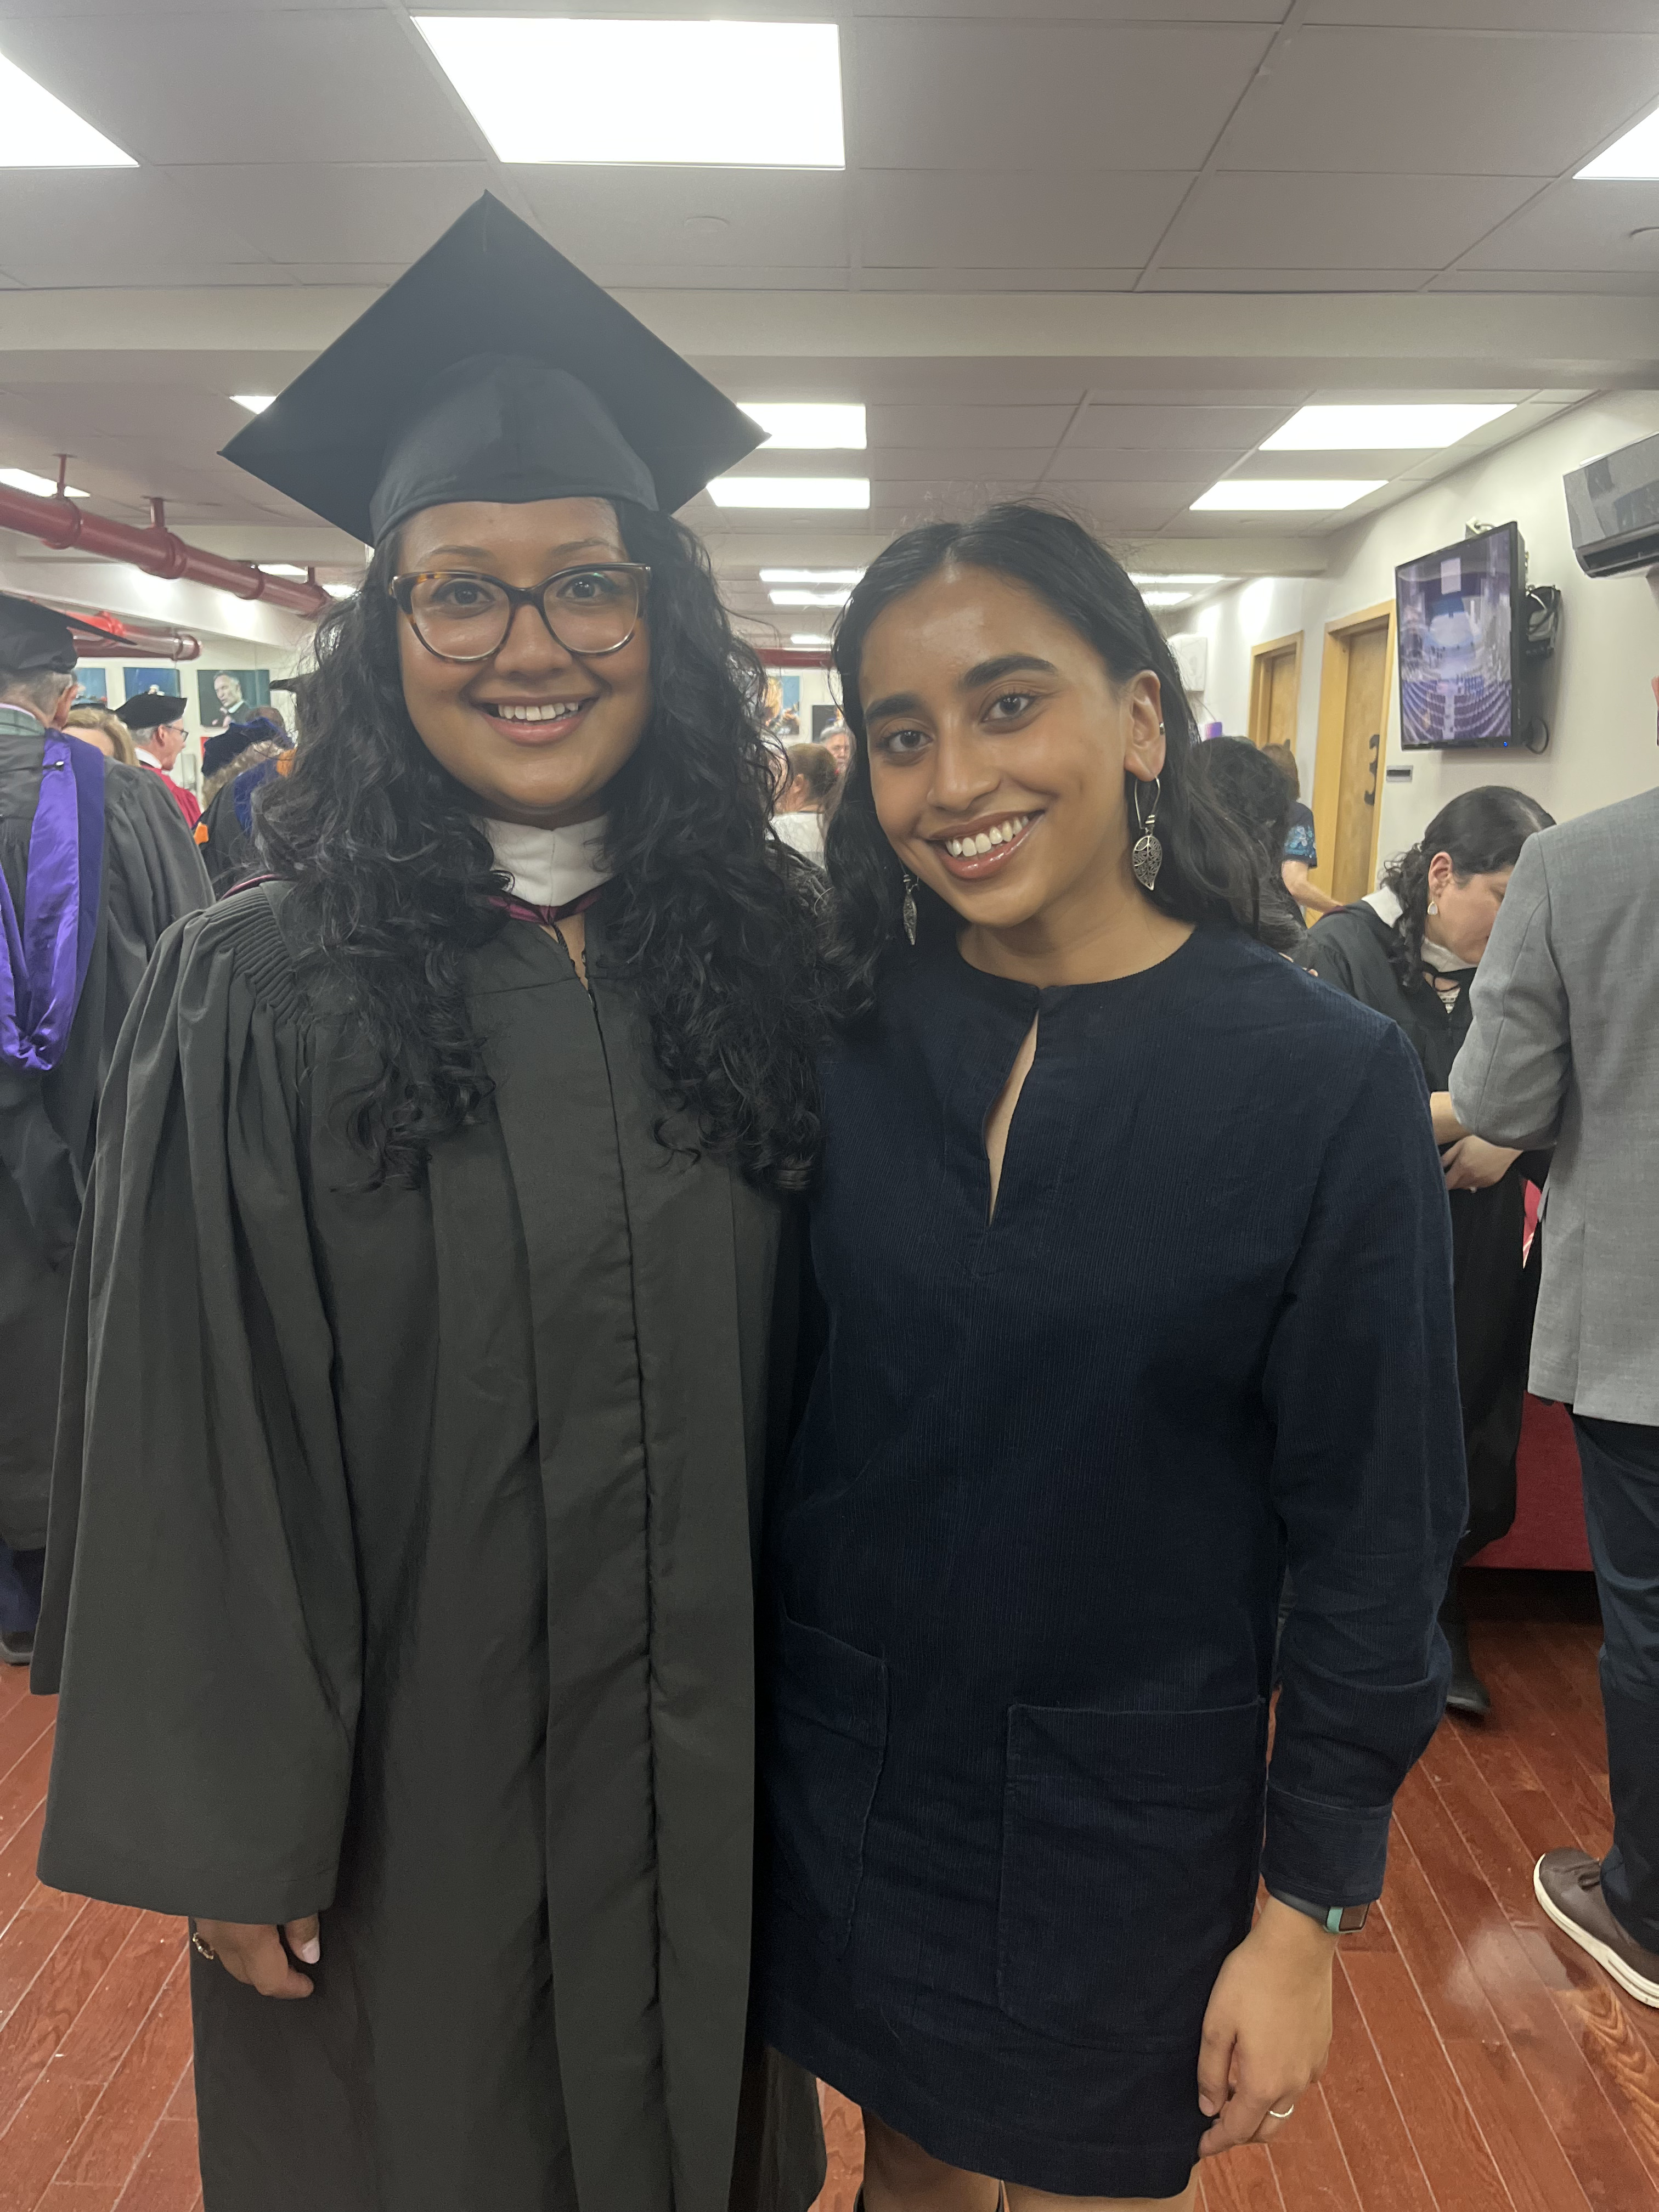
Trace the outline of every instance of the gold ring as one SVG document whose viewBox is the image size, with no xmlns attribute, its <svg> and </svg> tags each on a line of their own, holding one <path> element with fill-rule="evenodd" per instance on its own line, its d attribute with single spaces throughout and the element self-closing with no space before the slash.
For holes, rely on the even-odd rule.
<svg viewBox="0 0 1659 2212">
<path fill-rule="evenodd" d="M 1281 2122 L 1289 2118 L 1295 2110 L 1294 2101 L 1282 2112 L 1270 2106 L 1267 2116 Z"/>
<path fill-rule="evenodd" d="M 189 1938 L 191 1948 L 207 1962 L 216 1962 L 217 1957 L 216 1952 L 203 1940 L 195 1929 L 191 1929 Z"/>
</svg>

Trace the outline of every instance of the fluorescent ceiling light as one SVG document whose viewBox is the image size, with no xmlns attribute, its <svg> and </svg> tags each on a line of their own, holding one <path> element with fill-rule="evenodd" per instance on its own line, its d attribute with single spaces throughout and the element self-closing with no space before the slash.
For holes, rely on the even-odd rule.
<svg viewBox="0 0 1659 2212">
<path fill-rule="evenodd" d="M 109 167 L 137 166 L 136 161 L 9 60 L 0 55 L 0 113 L 4 115 L 4 128 L 0 132 L 0 167 Z"/>
<path fill-rule="evenodd" d="M 262 412 L 272 404 L 276 395 L 239 394 L 231 396 L 235 404 L 253 413 Z"/>
<path fill-rule="evenodd" d="M 420 15 L 413 19 L 499 158 L 507 162 L 702 165 L 841 169 L 845 167 L 838 29 L 834 23 L 578 19 L 567 17 Z"/>
<path fill-rule="evenodd" d="M 759 572 L 760 581 L 767 584 L 841 585 L 853 586 L 859 582 L 865 573 L 863 569 L 763 568 Z"/>
<path fill-rule="evenodd" d="M 768 433 L 768 445 L 784 448 L 865 450 L 867 442 L 865 406 L 861 404 L 742 401 L 737 404 Z"/>
<path fill-rule="evenodd" d="M 264 574 L 276 577 L 306 579 L 308 571 L 303 567 L 284 562 L 260 562 L 256 564 Z"/>
<path fill-rule="evenodd" d="M 796 588 L 773 589 L 769 593 L 771 603 L 781 607 L 807 607 L 811 606 L 839 607 L 846 605 L 849 596 L 849 590 L 846 587 L 823 591 Z"/>
<path fill-rule="evenodd" d="M 829 635 L 817 633 L 799 633 L 791 635 L 792 646 L 804 647 L 829 647 L 833 641 Z"/>
<path fill-rule="evenodd" d="M 1577 180 L 1646 179 L 1659 179 L 1659 109 L 1654 110 L 1575 174 Z"/>
<path fill-rule="evenodd" d="M 1342 509 L 1382 487 L 1387 480 L 1294 479 L 1230 479 L 1221 481 L 1193 502 L 1190 511 L 1332 511 Z"/>
<path fill-rule="evenodd" d="M 1142 572 L 1128 572 L 1130 580 L 1138 586 L 1200 587 L 1220 584 L 1231 580 L 1227 576 L 1212 574 L 1182 574 Z"/>
<path fill-rule="evenodd" d="M 353 596 L 358 587 L 356 585 L 344 582 L 331 582 L 324 584 L 322 587 L 331 596 L 339 600 Z"/>
<path fill-rule="evenodd" d="M 56 478 L 49 478 L 20 468 L 0 468 L 0 483 L 19 490 L 45 497 L 55 497 L 58 492 Z M 75 498 L 87 498 L 89 495 L 80 488 L 65 485 L 65 495 Z"/>
<path fill-rule="evenodd" d="M 1442 447 L 1455 442 L 1513 410 L 1514 403 L 1483 404 L 1394 403 L 1381 404 L 1304 405 L 1285 424 L 1262 442 L 1261 451 L 1369 450 Z"/>
<path fill-rule="evenodd" d="M 1186 605 L 1193 596 L 1189 592 L 1152 589 L 1146 589 L 1142 594 L 1145 605 L 1150 609 L 1167 609 Z"/>
<path fill-rule="evenodd" d="M 800 477 L 725 476 L 714 478 L 707 489 L 716 505 L 723 508 L 868 509 L 871 503 L 868 478 L 819 477 Z"/>
</svg>

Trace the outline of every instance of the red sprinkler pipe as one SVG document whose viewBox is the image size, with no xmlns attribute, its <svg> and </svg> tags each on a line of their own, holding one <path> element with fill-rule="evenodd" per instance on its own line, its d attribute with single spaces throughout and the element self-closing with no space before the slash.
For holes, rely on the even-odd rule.
<svg viewBox="0 0 1659 2212">
<path fill-rule="evenodd" d="M 246 600 L 263 599 L 292 611 L 315 617 L 330 605 L 330 596 L 316 583 L 273 577 L 252 564 L 228 560 L 189 544 L 167 528 L 163 501 L 151 498 L 151 526 L 143 528 L 107 520 L 80 508 L 60 490 L 56 496 L 42 496 L 0 485 L 0 526 L 32 536 L 58 550 L 76 550 L 95 556 L 125 562 L 154 576 L 204 583 Z"/>
</svg>

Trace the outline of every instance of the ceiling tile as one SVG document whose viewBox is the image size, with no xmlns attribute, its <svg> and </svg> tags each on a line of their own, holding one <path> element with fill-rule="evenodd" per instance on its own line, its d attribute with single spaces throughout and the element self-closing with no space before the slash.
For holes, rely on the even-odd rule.
<svg viewBox="0 0 1659 2212">
<path fill-rule="evenodd" d="M 1133 404 L 1115 400 L 1094 400 L 1066 441 L 1068 446 L 1139 451 L 1214 451 L 1228 447 L 1248 451 L 1281 425 L 1291 410 L 1288 406 Z"/>
<path fill-rule="evenodd" d="M 1427 289 L 1438 292 L 1565 294 L 1644 295 L 1659 290 L 1659 272 L 1588 270 L 1492 270 L 1464 267 L 1434 276 Z"/>
<path fill-rule="evenodd" d="M 483 143 L 389 10 L 239 10 L 232 14 L 157 15 L 141 21 L 129 12 L 100 24 L 94 38 L 61 13 L 5 25 L 5 55 L 126 151 L 157 164 L 467 160 L 479 157 Z"/>
<path fill-rule="evenodd" d="M 1268 30 L 1252 25 L 1127 26 L 1018 21 L 928 21 L 887 18 L 859 26 L 847 101 L 852 159 L 864 166 L 902 161 L 906 167 L 1021 171 L 1195 169 L 1201 165 L 1268 45 Z"/>
<path fill-rule="evenodd" d="M 1537 270 L 1556 269 L 1659 273 L 1659 186 L 1649 182 L 1601 181 L 1582 183 L 1568 180 L 1555 185 L 1474 246 L 1461 264 L 1464 269 Z"/>
<path fill-rule="evenodd" d="M 1074 410 L 1069 405 L 878 405 L 867 409 L 867 426 L 872 448 L 890 454 L 894 448 L 953 446 L 962 448 L 1009 447 L 1050 448 L 1065 431 Z"/>
<path fill-rule="evenodd" d="M 1176 210 L 1191 179 L 1179 172 L 1010 174 L 936 169 L 866 171 L 859 179 L 860 243 L 864 264 L 985 269 L 1036 264 L 1109 270 L 1142 266 Z"/>
<path fill-rule="evenodd" d="M 491 183 L 493 170 L 485 163 L 270 163 L 246 165 L 190 165 L 166 170 L 179 188 L 235 226 L 263 254 L 277 262 L 325 265 L 337 264 L 406 265 L 428 247 Z"/>
<path fill-rule="evenodd" d="M 1241 461 L 1251 449 L 1244 445 L 1207 452 L 1201 449 L 1138 451 L 1088 446 L 1069 441 L 1054 455 L 1047 473 L 1052 482 L 1119 485 L 1167 483 L 1174 466 L 1203 478 L 1201 489 L 1216 481 Z"/>
<path fill-rule="evenodd" d="M 1118 270 L 1097 268 L 1052 268 L 1025 264 L 1016 267 L 988 268 L 888 268 L 868 265 L 859 273 L 859 286 L 865 290 L 914 293 L 1099 292 L 1133 290 L 1142 273 L 1141 264 Z"/>
<path fill-rule="evenodd" d="M 681 282 L 715 281 L 702 273 L 763 265 L 770 269 L 844 267 L 847 257 L 843 210 L 848 181 L 842 174 L 697 168 L 515 167 L 510 173 L 547 238 L 586 268 L 635 264 L 685 271 Z"/>
<path fill-rule="evenodd" d="M 1286 43 L 1272 71 L 1254 84 L 1225 139 L 1224 159 L 1229 168 L 1514 176 L 1558 173 L 1578 161 L 1610 133 L 1659 100 L 1659 36 L 1586 39 L 1571 33 L 1515 38 L 1492 34 L 1310 27 Z"/>
<path fill-rule="evenodd" d="M 1437 272 L 1431 268 L 1371 270 L 1346 266 L 1313 270 L 1243 268 L 1214 270 L 1161 267 L 1144 277 L 1141 289 L 1147 291 L 1256 294 L 1295 293 L 1369 293 L 1417 290 Z"/>
<path fill-rule="evenodd" d="M 1255 171 L 1215 173 L 1202 181 L 1176 219 L 1160 258 L 1161 268 L 1326 270 L 1347 267 L 1370 270 L 1445 266 L 1539 191 L 1539 179 L 1401 174 L 1322 175 L 1314 185 L 1306 174 Z"/>
<path fill-rule="evenodd" d="M 1575 34 L 1651 31 L 1655 23 L 1651 0 L 1571 0 L 1571 7 L 1564 9 L 1563 0 L 1314 0 L 1307 21 L 1314 24 L 1448 30 L 1455 29 L 1558 33 L 1569 16 Z"/>
<path fill-rule="evenodd" d="M 11 275 L 27 285 L 46 288 L 173 286 L 229 281 L 256 283 L 279 274 L 263 264 L 257 247 L 228 218 L 181 191 L 163 173 L 146 169 L 47 171 L 0 168 L 0 259 Z"/>
</svg>

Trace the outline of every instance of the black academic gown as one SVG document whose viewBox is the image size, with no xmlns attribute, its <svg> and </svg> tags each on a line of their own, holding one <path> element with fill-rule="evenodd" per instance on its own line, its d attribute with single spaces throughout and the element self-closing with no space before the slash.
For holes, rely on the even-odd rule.
<svg viewBox="0 0 1659 2212">
<path fill-rule="evenodd" d="M 820 2180 L 816 2106 L 806 2076 L 745 2049 L 752 1831 L 751 1546 L 787 1340 L 768 1352 L 775 1304 L 793 1304 L 780 1210 L 720 1163 L 665 1150 L 635 1001 L 605 963 L 603 902 L 589 915 L 591 997 L 558 943 L 514 921 L 474 962 L 470 1000 L 496 1088 L 489 1109 L 434 1147 L 423 1187 L 368 1188 L 335 1110 L 359 1073 L 337 1019 L 303 990 L 283 921 L 286 889 L 258 886 L 173 933 L 161 951 L 113 1073 L 77 1278 L 36 1686 L 63 1686 L 40 1876 L 53 1886 L 172 1913 L 276 1923 L 322 1908 L 322 1961 L 310 2000 L 265 2001 L 198 1956 L 191 1962 L 205 2206 L 222 2212 L 726 2212 L 742 2086 L 739 2200 L 765 2212 L 804 2212 Z"/>
<path fill-rule="evenodd" d="M 90 962 L 63 1056 L 44 1077 L 0 1060 L 0 1538 L 20 1551 L 44 1545 L 70 1266 L 91 1161 L 98 1101 L 125 1015 L 159 937 L 175 919 L 207 904 L 210 891 L 199 859 L 173 797 L 149 772 L 107 762 L 105 775 L 105 835 L 98 922 Z M 0 865 L 20 916 L 26 890 L 27 855 L 42 774 L 44 731 L 33 716 L 0 706 Z"/>
<path fill-rule="evenodd" d="M 1486 1189 L 1451 1193 L 1455 1324 L 1469 1492 L 1469 1520 L 1459 1555 L 1465 1558 L 1506 1533 L 1515 1517 L 1516 1462 L 1540 1257 L 1537 1241 L 1523 1261 L 1525 1182 L 1547 1173 L 1547 1155 L 1526 1155 Z M 1399 1024 L 1417 1053 L 1431 1093 L 1448 1089 L 1451 1067 L 1470 1026 L 1469 987 L 1474 969 L 1455 971 L 1462 988 L 1449 1007 L 1425 979 L 1404 987 L 1388 957 L 1392 928 L 1374 908 L 1362 902 L 1322 919 L 1310 935 L 1306 965 Z"/>
</svg>

